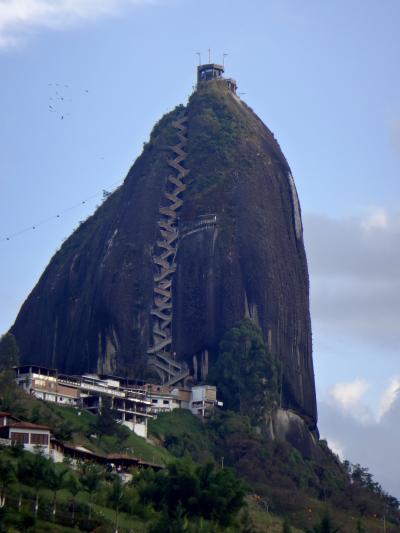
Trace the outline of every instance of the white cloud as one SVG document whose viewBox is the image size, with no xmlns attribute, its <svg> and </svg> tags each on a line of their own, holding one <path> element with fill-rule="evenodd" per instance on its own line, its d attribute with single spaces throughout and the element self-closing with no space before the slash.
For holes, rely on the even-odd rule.
<svg viewBox="0 0 400 533">
<path fill-rule="evenodd" d="M 381 398 L 380 403 L 378 415 L 378 420 L 381 420 L 390 410 L 395 403 L 395 402 L 400 395 L 400 377 L 396 377 L 392 379 L 392 380 L 388 388 L 384 392 Z"/>
<path fill-rule="evenodd" d="M 394 466 L 398 464 L 398 458 L 400 442 L 400 426 L 397 422 L 400 418 L 400 396 L 399 392 L 400 378 L 395 377 L 377 402 L 376 413 L 371 412 L 368 421 L 357 415 L 357 411 L 369 410 L 363 402 L 365 386 L 361 380 L 356 380 L 350 384 L 340 384 L 336 389 L 337 394 L 344 389 L 345 393 L 350 394 L 350 402 L 345 410 L 340 402 L 332 401 L 332 393 L 330 398 L 319 401 L 319 429 L 322 438 L 326 438 L 330 447 L 341 459 L 345 458 L 354 463 L 359 463 L 368 468 L 378 482 L 382 484 L 384 489 L 398 498 L 400 497 L 400 478 L 397 470 Z"/>
<path fill-rule="evenodd" d="M 387 229 L 389 221 L 387 212 L 382 208 L 377 208 L 365 219 L 361 221 L 362 227 L 367 231 L 382 229 Z"/>
<path fill-rule="evenodd" d="M 343 445 L 338 440 L 328 437 L 327 440 L 330 449 L 337 455 L 338 455 L 341 460 L 345 460 L 344 449 L 345 449 Z"/>
<path fill-rule="evenodd" d="M 337 383 L 331 390 L 331 394 L 335 400 L 342 408 L 347 409 L 359 403 L 362 398 L 369 387 L 369 385 L 365 380 L 358 379 L 347 383 Z"/>
<path fill-rule="evenodd" d="M 118 14 L 125 8 L 136 5 L 154 4 L 156 0 L 0 0 L 0 47 L 7 47 L 17 44 L 27 29 L 40 28 L 65 29 L 72 25 L 100 17 Z"/>
</svg>

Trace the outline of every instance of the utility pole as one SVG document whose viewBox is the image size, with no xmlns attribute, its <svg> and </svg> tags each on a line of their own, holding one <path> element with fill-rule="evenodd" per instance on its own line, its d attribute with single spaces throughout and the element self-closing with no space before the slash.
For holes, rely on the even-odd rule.
<svg viewBox="0 0 400 533">
<path fill-rule="evenodd" d="M 223 63 L 222 61 L 223 67 L 225 67 L 225 57 L 228 56 L 228 53 L 225 53 L 224 51 L 223 56 Z"/>
<path fill-rule="evenodd" d="M 209 63 L 211 63 L 211 53 L 210 48 L 208 49 Z"/>
<path fill-rule="evenodd" d="M 196 52 L 197 56 L 198 54 L 199 62 L 199 67 L 201 64 L 201 53 L 200 52 Z"/>
</svg>

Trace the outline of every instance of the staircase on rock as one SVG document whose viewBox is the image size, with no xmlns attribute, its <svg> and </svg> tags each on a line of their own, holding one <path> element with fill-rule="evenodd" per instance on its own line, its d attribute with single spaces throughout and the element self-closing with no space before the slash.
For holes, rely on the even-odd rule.
<svg viewBox="0 0 400 533">
<path fill-rule="evenodd" d="M 159 208 L 160 218 L 158 222 L 161 238 L 156 242 L 159 253 L 153 257 L 155 267 L 154 284 L 154 300 L 151 312 L 152 318 L 153 344 L 148 350 L 148 364 L 155 368 L 165 384 L 172 385 L 185 379 L 189 374 L 189 370 L 186 364 L 182 364 L 174 360 L 171 353 L 172 339 L 172 320 L 173 316 L 172 301 L 172 282 L 176 267 L 175 261 L 179 239 L 179 229 L 177 212 L 184 202 L 180 197 L 186 187 L 183 181 L 190 171 L 182 165 L 188 156 L 184 149 L 187 142 L 187 129 L 186 122 L 188 117 L 182 116 L 171 124 L 177 129 L 178 143 L 171 147 L 174 157 L 167 160 L 168 165 L 175 171 L 168 176 L 164 196 L 166 203 Z"/>
</svg>

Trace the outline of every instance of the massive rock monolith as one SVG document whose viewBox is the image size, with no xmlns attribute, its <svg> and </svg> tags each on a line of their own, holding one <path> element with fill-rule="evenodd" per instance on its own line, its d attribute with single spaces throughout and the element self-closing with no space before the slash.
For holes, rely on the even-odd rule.
<svg viewBox="0 0 400 533">
<path fill-rule="evenodd" d="M 12 329 L 19 345 L 23 362 L 32 362 L 76 373 L 93 371 L 141 376 L 148 372 L 148 351 L 154 344 L 154 324 L 167 324 L 161 335 L 170 336 L 172 344 L 164 349 L 196 379 L 203 379 L 218 356 L 218 344 L 225 332 L 243 318 L 249 318 L 261 327 L 267 347 L 280 363 L 282 374 L 282 406 L 294 410 L 313 428 L 317 420 L 312 354 L 308 272 L 303 240 L 300 207 L 291 171 L 273 134 L 244 102 L 237 97 L 231 85 L 222 79 L 200 82 L 185 108 L 181 105 L 157 123 L 142 153 L 130 170 L 123 184 L 69 237 L 51 260 L 36 286 L 23 305 Z M 170 294 L 167 283 L 157 287 L 171 297 L 169 310 L 164 306 L 172 321 L 157 319 L 154 314 L 155 302 L 163 308 L 162 294 L 154 295 L 156 277 L 165 266 L 155 265 L 155 257 L 160 257 L 163 249 L 172 266 Z M 182 190 L 171 189 L 171 161 L 179 157 L 175 147 L 181 140 L 185 149 L 179 165 L 189 171 L 181 173 Z M 173 231 L 177 232 L 175 245 L 160 244 L 160 207 L 170 216 L 169 242 L 173 241 Z M 183 117 L 186 129 L 179 142 L 177 124 Z"/>
</svg>

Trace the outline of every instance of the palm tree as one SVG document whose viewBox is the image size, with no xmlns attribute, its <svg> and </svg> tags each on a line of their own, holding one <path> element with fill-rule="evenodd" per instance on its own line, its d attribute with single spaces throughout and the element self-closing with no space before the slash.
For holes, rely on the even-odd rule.
<svg viewBox="0 0 400 533">
<path fill-rule="evenodd" d="M 114 533 L 118 533 L 118 526 L 119 510 L 122 503 L 125 491 L 120 477 L 116 476 L 111 487 L 111 490 L 108 497 L 109 502 L 115 510 L 116 515 L 115 516 L 115 528 Z"/>
<path fill-rule="evenodd" d="M 57 497 L 58 491 L 63 487 L 64 483 L 64 479 L 68 471 L 67 469 L 58 469 L 54 466 L 49 472 L 47 483 L 48 488 L 53 491 L 53 508 L 52 512 L 53 516 L 53 520 L 55 520 L 56 513 Z"/>
<path fill-rule="evenodd" d="M 5 504 L 5 498 L 6 488 L 14 481 L 15 477 L 15 471 L 13 466 L 11 462 L 0 458 L 0 508 L 3 508 Z"/>
<path fill-rule="evenodd" d="M 89 519 L 91 519 L 92 513 L 92 501 L 94 494 L 98 487 L 100 483 L 103 472 L 103 469 L 99 466 L 91 463 L 87 463 L 82 465 L 80 473 L 81 474 L 80 481 L 83 486 L 89 494 Z"/>
<path fill-rule="evenodd" d="M 72 496 L 72 521 L 74 524 L 75 518 L 75 503 L 76 497 L 80 490 L 81 490 L 81 486 L 79 481 L 76 477 L 75 475 L 71 474 L 70 475 L 67 482 L 67 487 Z"/>
<path fill-rule="evenodd" d="M 17 476 L 19 480 L 34 487 L 36 496 L 35 499 L 35 506 L 34 511 L 35 517 L 37 516 L 39 507 L 39 491 L 41 488 L 46 486 L 49 475 L 49 469 L 50 463 L 42 454 L 29 455 L 28 454 L 21 457 L 18 463 L 17 472 Z"/>
</svg>

